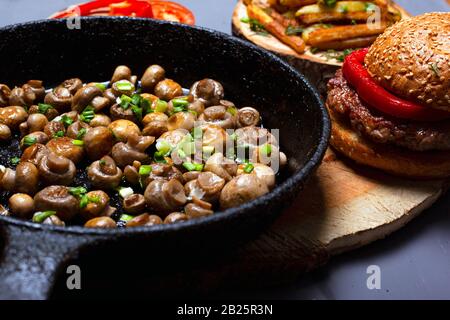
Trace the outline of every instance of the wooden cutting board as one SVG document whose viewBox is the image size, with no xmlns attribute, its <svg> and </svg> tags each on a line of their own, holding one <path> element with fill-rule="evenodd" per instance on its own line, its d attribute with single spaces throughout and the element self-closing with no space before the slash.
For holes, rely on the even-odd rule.
<svg viewBox="0 0 450 320">
<path fill-rule="evenodd" d="M 357 248 L 385 237 L 403 226 L 434 203 L 445 192 L 447 183 L 443 180 L 425 181 L 413 181 L 388 175 L 376 170 L 360 166 L 337 157 L 333 151 L 329 149 L 319 169 L 311 178 L 304 190 L 292 204 L 275 222 L 269 229 L 256 240 L 239 249 L 230 260 L 229 256 L 222 266 L 200 271 L 197 275 L 210 286 L 213 278 L 219 287 L 248 283 L 253 286 L 259 283 L 278 283 L 294 279 L 304 272 L 309 271 L 325 263 L 334 255 Z"/>
</svg>

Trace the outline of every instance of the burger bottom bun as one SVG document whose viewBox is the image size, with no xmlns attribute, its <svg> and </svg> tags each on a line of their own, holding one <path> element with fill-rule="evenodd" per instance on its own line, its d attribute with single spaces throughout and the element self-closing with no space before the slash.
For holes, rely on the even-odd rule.
<svg viewBox="0 0 450 320">
<path fill-rule="evenodd" d="M 330 143 L 333 148 L 344 155 L 358 163 L 383 170 L 384 171 L 396 175 L 416 179 L 441 179 L 450 177 L 450 151 L 427 151 L 425 152 L 413 151 L 390 145 L 380 144 L 373 143 L 353 130 L 347 120 L 327 106 L 332 122 L 332 126 Z"/>
</svg>

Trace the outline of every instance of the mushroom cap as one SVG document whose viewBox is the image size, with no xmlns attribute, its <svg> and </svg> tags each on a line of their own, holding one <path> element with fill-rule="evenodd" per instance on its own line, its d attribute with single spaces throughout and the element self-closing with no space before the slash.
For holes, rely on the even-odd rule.
<svg viewBox="0 0 450 320">
<path fill-rule="evenodd" d="M 198 99 L 204 103 L 205 107 L 208 107 L 212 105 L 218 105 L 220 101 L 224 96 L 224 89 L 222 85 L 218 82 L 214 80 L 208 78 L 195 82 L 192 86 L 190 90 L 190 94 L 196 99 Z"/>
<path fill-rule="evenodd" d="M 34 196 L 35 208 L 36 211 L 44 211 L 51 210 L 56 211 L 56 215 L 63 221 L 68 221 L 72 219 L 79 211 L 79 200 L 69 193 L 69 189 L 65 186 L 59 186 L 55 185 L 44 188 L 40 191 Z"/>
<path fill-rule="evenodd" d="M 76 173 L 76 168 L 74 163 L 70 159 L 51 153 L 43 156 L 39 164 L 39 175 L 41 180 L 47 185 L 69 185 L 72 183 Z"/>
<path fill-rule="evenodd" d="M 120 184 L 122 177 L 122 171 L 116 164 L 112 158 L 108 156 L 104 156 L 101 160 L 97 160 L 90 165 L 88 169 L 88 177 L 91 182 L 95 187 L 106 190 L 112 189 L 116 188 Z"/>
<path fill-rule="evenodd" d="M 129 136 L 133 134 L 137 134 L 138 135 L 141 133 L 139 127 L 133 122 L 128 120 L 122 119 L 118 120 L 116 120 L 111 123 L 108 127 L 113 133 L 114 137 L 118 140 L 123 142 L 127 141 Z"/>
<path fill-rule="evenodd" d="M 91 228 L 115 228 L 117 227 L 116 223 L 112 218 L 108 217 L 98 217 L 90 220 L 85 223 L 84 227 Z"/>
<path fill-rule="evenodd" d="M 34 210 L 34 201 L 32 197 L 27 194 L 21 193 L 16 193 L 11 196 L 8 201 L 9 207 L 12 213 L 16 216 L 27 219 L 31 218 L 33 214 Z"/>
<path fill-rule="evenodd" d="M 13 130 L 18 128 L 19 124 L 27 120 L 28 116 L 28 114 L 25 109 L 21 106 L 8 106 L 6 107 L 0 108 L 0 123 L 2 123 L 6 125 Z"/>
<path fill-rule="evenodd" d="M 179 212 L 171 212 L 164 220 L 164 224 L 168 224 L 177 223 L 189 220 L 189 218 L 186 214 Z"/>
<path fill-rule="evenodd" d="M 110 153 L 114 143 L 114 138 L 112 132 L 108 128 L 100 126 L 88 130 L 83 139 L 84 143 L 84 147 L 88 156 L 92 160 L 96 160 Z"/>
<path fill-rule="evenodd" d="M 36 143 L 32 145 L 25 149 L 21 157 L 21 162 L 30 162 L 34 164 L 36 166 L 38 166 L 43 156 L 47 155 L 50 152 L 46 146 L 42 144 Z"/>
<path fill-rule="evenodd" d="M 38 113 L 34 113 L 36 114 L 30 114 L 27 119 L 27 126 L 30 133 L 32 132 L 39 131 L 44 131 L 45 126 L 47 125 L 48 121 L 47 117 L 45 115 Z"/>
<path fill-rule="evenodd" d="M 145 197 L 141 194 L 132 194 L 128 196 L 123 200 L 123 207 L 126 212 L 133 215 L 138 214 L 139 214 L 145 211 L 146 205 Z"/>
<path fill-rule="evenodd" d="M 233 178 L 233 179 L 224 186 L 220 195 L 220 207 L 223 209 L 227 209 L 232 207 L 236 207 L 250 201 L 255 199 L 269 192 L 269 190 L 265 182 L 261 180 L 254 174 L 244 174 Z"/>
<path fill-rule="evenodd" d="M 29 162 L 21 162 L 17 165 L 16 170 L 15 187 L 15 191 L 29 194 L 33 194 L 37 191 L 39 180 L 39 172 L 37 168 L 33 163 Z"/>
<path fill-rule="evenodd" d="M 58 155 L 63 156 L 69 159 L 75 163 L 75 164 L 79 163 L 82 159 L 84 154 L 84 148 L 73 143 L 74 139 L 67 137 L 58 137 L 50 140 L 45 146 L 52 152 Z"/>
<path fill-rule="evenodd" d="M 205 109 L 203 113 L 199 117 L 199 122 L 204 123 L 213 124 L 219 126 L 224 129 L 231 129 L 236 127 L 236 117 L 229 112 L 228 112 L 226 107 L 222 105 L 214 105 L 216 106 L 211 106 Z"/>
<path fill-rule="evenodd" d="M 103 215 L 103 214 L 109 205 L 110 198 L 107 193 L 101 190 L 97 190 L 91 191 L 85 195 L 89 198 L 96 198 L 99 200 L 94 202 L 90 201 L 85 207 L 80 209 L 80 214 L 86 221 Z"/>
<path fill-rule="evenodd" d="M 183 95 L 183 91 L 181 85 L 171 79 L 165 79 L 159 82 L 158 82 L 154 89 L 154 92 L 157 97 L 163 100 L 168 101 L 169 101 L 175 98 Z"/>
<path fill-rule="evenodd" d="M 169 181 L 161 180 L 155 180 L 148 184 L 144 194 L 148 209 L 159 213 L 168 213 L 181 208 L 185 204 L 187 200 L 184 191 L 183 185 L 176 179 L 173 179 Z"/>
<path fill-rule="evenodd" d="M 162 219 L 159 216 L 155 215 L 149 215 L 148 213 L 144 213 L 135 217 L 131 220 L 127 222 L 126 227 L 151 226 L 161 224 L 163 223 Z"/>
<path fill-rule="evenodd" d="M 141 85 L 144 91 L 149 92 L 153 90 L 157 83 L 161 82 L 165 77 L 165 71 L 161 66 L 157 65 L 150 65 L 145 71 L 141 79 Z"/>
</svg>

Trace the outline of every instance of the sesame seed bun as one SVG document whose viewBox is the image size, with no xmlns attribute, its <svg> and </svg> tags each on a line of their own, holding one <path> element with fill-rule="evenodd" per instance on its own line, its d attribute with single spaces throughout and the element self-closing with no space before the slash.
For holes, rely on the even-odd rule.
<svg viewBox="0 0 450 320">
<path fill-rule="evenodd" d="M 349 123 L 349 119 L 345 119 L 331 108 L 327 106 L 332 122 L 332 126 L 330 143 L 333 148 L 358 163 L 379 169 L 395 175 L 416 179 L 440 179 L 450 177 L 450 151 L 433 151 L 419 152 L 410 150 L 392 145 L 378 144 L 372 142 L 355 132 L 351 127 Z"/>
<path fill-rule="evenodd" d="M 422 15 L 402 20 L 389 28 L 374 42 L 365 58 L 365 63 L 370 74 L 384 87 L 398 96 L 408 100 L 417 102 L 421 105 L 443 110 L 450 111 L 450 13 L 439 13 L 435 12 Z"/>
</svg>

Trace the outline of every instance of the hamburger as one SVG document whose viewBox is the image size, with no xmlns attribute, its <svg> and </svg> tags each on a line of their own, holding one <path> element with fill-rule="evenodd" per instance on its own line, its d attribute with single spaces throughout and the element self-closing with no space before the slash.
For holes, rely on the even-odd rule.
<svg viewBox="0 0 450 320">
<path fill-rule="evenodd" d="M 343 66 L 328 83 L 328 92 L 326 105 L 332 120 L 332 131 L 330 143 L 334 149 L 361 164 L 377 168 L 396 175 L 419 179 L 430 178 L 444 178 L 450 176 L 450 13 L 430 13 L 402 20 L 387 29 L 369 48 L 354 51 L 345 58 Z"/>
</svg>

